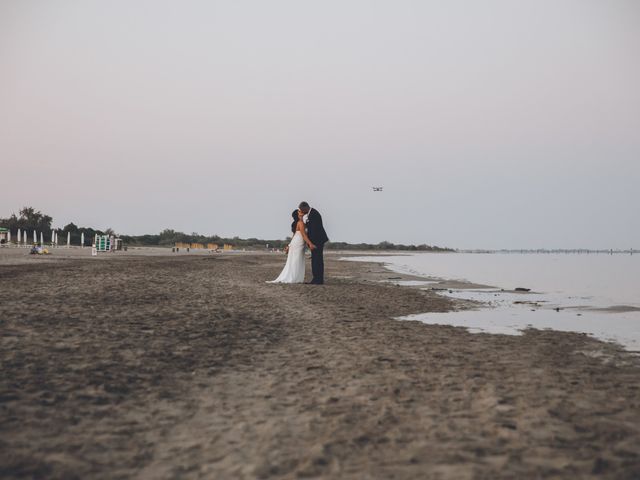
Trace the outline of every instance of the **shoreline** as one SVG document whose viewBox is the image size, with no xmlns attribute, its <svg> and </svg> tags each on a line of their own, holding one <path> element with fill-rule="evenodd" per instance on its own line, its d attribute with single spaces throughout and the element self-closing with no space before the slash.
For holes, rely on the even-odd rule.
<svg viewBox="0 0 640 480">
<path fill-rule="evenodd" d="M 5 478 L 57 477 L 72 478 L 265 478 L 320 477 L 343 478 L 567 478 L 631 478 L 640 473 L 640 361 L 618 348 L 575 333 L 528 331 L 520 336 L 471 334 L 461 329 L 393 318 L 425 311 L 446 312 L 459 307 L 454 301 L 431 292 L 379 282 L 388 272 L 378 265 L 342 261 L 328 254 L 325 286 L 264 284 L 284 266 L 284 255 L 247 254 L 176 256 L 125 255 L 95 262 L 91 257 L 0 266 L 0 273 L 9 280 L 1 291 L 0 471 Z"/>
<path fill-rule="evenodd" d="M 640 312 L 640 307 L 627 304 L 614 304 L 603 306 L 596 303 L 586 305 L 583 301 L 572 304 L 570 294 L 566 292 L 531 291 L 530 289 L 518 288 L 509 289 L 467 280 L 458 280 L 411 271 L 407 265 L 399 266 L 380 258 L 379 265 L 396 276 L 397 284 L 425 290 L 432 290 L 461 303 L 463 308 L 453 310 L 457 312 L 465 311 L 467 315 L 446 316 L 439 321 L 426 314 L 415 314 L 399 320 L 413 319 L 430 324 L 447 325 L 465 329 L 474 333 L 518 335 L 523 331 L 529 329 L 548 329 L 589 335 L 596 339 L 605 343 L 613 343 L 624 348 L 628 352 L 635 355 L 640 354 L 640 337 L 627 324 L 640 321 L 640 317 L 624 317 L 620 315 L 629 314 L 634 315 Z M 345 261 L 367 262 L 376 260 L 374 255 L 358 255 L 356 259 L 345 258 Z M 537 311 L 547 313 L 554 311 L 553 320 L 528 313 Z M 472 316 L 468 310 L 477 311 L 477 315 Z M 612 315 L 605 318 L 597 315 Z"/>
</svg>

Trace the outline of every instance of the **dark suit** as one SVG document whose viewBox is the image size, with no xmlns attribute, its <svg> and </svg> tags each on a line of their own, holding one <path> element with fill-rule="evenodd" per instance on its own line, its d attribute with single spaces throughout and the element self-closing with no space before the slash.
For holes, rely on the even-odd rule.
<svg viewBox="0 0 640 480">
<path fill-rule="evenodd" d="M 312 272 L 313 276 L 311 283 L 324 284 L 324 272 L 323 251 L 324 245 L 329 239 L 324 229 L 321 215 L 316 209 L 311 209 L 308 214 L 307 226 L 307 235 L 316 248 L 311 251 Z"/>
</svg>

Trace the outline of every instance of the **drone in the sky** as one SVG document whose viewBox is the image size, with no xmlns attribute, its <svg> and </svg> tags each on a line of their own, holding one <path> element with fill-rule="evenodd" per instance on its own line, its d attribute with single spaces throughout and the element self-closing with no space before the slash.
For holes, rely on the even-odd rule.
<svg viewBox="0 0 640 480">
<path fill-rule="evenodd" d="M 376 186 L 372 187 L 372 188 L 374 192 L 381 192 L 383 191 L 383 187 L 381 186 L 375 187 Z"/>
</svg>

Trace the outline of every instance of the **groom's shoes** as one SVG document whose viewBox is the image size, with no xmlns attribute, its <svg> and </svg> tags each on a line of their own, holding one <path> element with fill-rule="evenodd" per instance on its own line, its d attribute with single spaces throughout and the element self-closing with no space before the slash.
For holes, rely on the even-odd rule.
<svg viewBox="0 0 640 480">
<path fill-rule="evenodd" d="M 304 282 L 305 284 L 312 285 L 323 285 L 324 283 L 325 282 L 311 281 L 309 282 Z"/>
</svg>

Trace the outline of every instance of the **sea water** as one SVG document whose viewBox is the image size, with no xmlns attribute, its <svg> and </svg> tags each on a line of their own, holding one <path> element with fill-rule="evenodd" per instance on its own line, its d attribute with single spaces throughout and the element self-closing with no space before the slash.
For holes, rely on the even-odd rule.
<svg viewBox="0 0 640 480">
<path fill-rule="evenodd" d="M 444 324 L 467 328 L 471 332 L 519 335 L 527 328 L 548 329 L 586 333 L 601 340 L 615 342 L 632 351 L 640 351 L 640 254 L 535 254 L 493 253 L 489 254 L 461 253 L 420 253 L 407 255 L 352 257 L 348 260 L 365 261 L 382 261 L 391 271 L 425 277 L 425 281 L 454 280 L 482 285 L 484 287 L 447 289 L 440 294 L 480 302 L 481 306 L 492 307 L 469 311 L 418 314 L 400 318 L 421 321 L 432 324 Z M 517 288 L 531 289 L 530 293 L 513 292 Z M 422 288 L 433 288 L 433 284 L 425 284 Z"/>
</svg>

